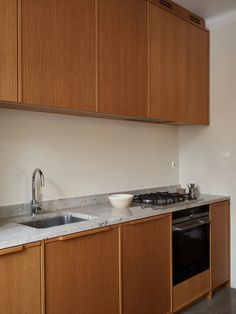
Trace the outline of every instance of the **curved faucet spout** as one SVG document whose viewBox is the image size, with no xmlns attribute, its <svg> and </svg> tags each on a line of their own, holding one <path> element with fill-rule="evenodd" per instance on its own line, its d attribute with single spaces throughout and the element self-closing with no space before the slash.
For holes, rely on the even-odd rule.
<svg viewBox="0 0 236 314">
<path fill-rule="evenodd" d="M 42 209 L 41 206 L 41 200 L 37 200 L 36 197 L 36 176 L 38 172 L 40 179 L 40 187 L 42 188 L 44 186 L 45 182 L 43 173 L 41 169 L 37 168 L 33 171 L 32 178 L 32 195 L 31 210 L 33 215 L 36 215 L 37 211 Z M 42 193 L 41 194 L 42 196 Z"/>
</svg>

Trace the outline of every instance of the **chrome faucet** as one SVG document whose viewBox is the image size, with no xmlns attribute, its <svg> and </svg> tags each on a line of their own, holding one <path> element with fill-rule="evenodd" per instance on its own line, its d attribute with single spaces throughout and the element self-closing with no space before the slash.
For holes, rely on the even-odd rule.
<svg viewBox="0 0 236 314">
<path fill-rule="evenodd" d="M 40 211 L 42 208 L 42 203 L 41 205 L 42 197 L 42 192 L 41 195 L 41 199 L 39 200 L 36 199 L 36 177 L 37 173 L 39 173 L 40 179 L 40 187 L 41 189 L 44 185 L 44 176 L 42 172 L 39 168 L 37 168 L 33 171 L 32 180 L 32 193 L 31 210 L 32 214 L 34 217 L 37 213 L 39 209 Z"/>
</svg>

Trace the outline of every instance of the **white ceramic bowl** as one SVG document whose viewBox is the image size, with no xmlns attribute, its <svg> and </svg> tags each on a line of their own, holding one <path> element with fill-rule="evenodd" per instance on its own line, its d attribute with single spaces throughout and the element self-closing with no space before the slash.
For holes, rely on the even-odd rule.
<svg viewBox="0 0 236 314">
<path fill-rule="evenodd" d="M 124 209 L 129 208 L 130 205 L 134 196 L 135 195 L 127 194 L 115 194 L 108 196 L 108 198 L 113 206 L 114 207 L 120 209 Z"/>
</svg>

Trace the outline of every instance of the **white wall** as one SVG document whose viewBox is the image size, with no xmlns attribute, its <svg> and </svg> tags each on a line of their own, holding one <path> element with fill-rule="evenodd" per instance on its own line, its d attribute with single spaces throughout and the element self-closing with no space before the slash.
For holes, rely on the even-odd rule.
<svg viewBox="0 0 236 314">
<path fill-rule="evenodd" d="M 171 169 L 171 161 L 178 161 L 178 136 L 177 127 L 136 122 L 120 121 L 50 114 L 8 110 L 0 110 L 0 205 L 14 204 L 24 202 L 29 202 L 31 198 L 31 176 L 34 168 L 39 167 L 43 170 L 46 178 L 46 186 L 44 190 L 44 200 L 125 190 L 177 184 L 179 180 L 178 169 Z"/>
<path fill-rule="evenodd" d="M 180 127 L 180 182 L 184 185 L 191 181 L 195 182 L 199 184 L 202 192 L 227 195 L 232 195 L 232 216 L 231 220 L 232 226 L 232 285 L 236 288 L 236 230 L 235 226 L 236 212 L 236 35 L 236 23 L 222 28 L 211 31 L 211 127 Z M 228 150 L 231 154 L 231 158 L 223 160 L 222 153 Z"/>
</svg>

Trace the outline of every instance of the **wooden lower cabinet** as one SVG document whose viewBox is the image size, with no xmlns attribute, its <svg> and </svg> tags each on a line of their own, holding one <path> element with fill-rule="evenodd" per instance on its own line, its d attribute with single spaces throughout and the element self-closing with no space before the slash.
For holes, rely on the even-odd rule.
<svg viewBox="0 0 236 314">
<path fill-rule="evenodd" d="M 210 272 L 211 271 L 207 270 L 173 287 L 173 306 L 174 312 L 176 312 L 185 307 L 188 305 L 192 304 L 194 302 L 198 299 L 207 294 L 210 290 Z"/>
<path fill-rule="evenodd" d="M 171 214 L 133 221 L 113 227 L 107 227 L 74 234 L 67 235 L 45 241 L 41 246 L 40 242 L 0 250 L 0 313 L 9 314 L 128 314 L 166 314 L 178 311 L 230 280 L 230 205 L 229 201 L 210 204 L 211 228 L 211 268 L 173 287 L 172 292 L 172 241 Z"/>
<path fill-rule="evenodd" d="M 98 230 L 84 235 L 80 234 L 74 235 L 74 238 L 61 237 L 57 240 L 45 244 L 45 276 L 46 298 L 46 314 L 119 314 L 119 243 L 118 239 L 119 233 L 117 228 L 110 229 L 108 228 Z"/>
<path fill-rule="evenodd" d="M 164 215 L 158 217 L 145 220 L 141 220 L 135 221 L 121 227 L 122 233 L 121 243 L 122 251 L 121 265 L 122 271 L 122 314 L 164 314 L 171 313 L 171 290 L 172 286 L 171 271 L 171 215 Z"/>
<path fill-rule="evenodd" d="M 41 314 L 41 285 L 40 281 L 41 277 L 41 254 L 40 243 L 38 244 L 31 244 L 24 246 L 19 246 L 6 249 L 0 250 L 0 313 L 5 314 Z"/>
<path fill-rule="evenodd" d="M 83 234 L 71 235 L 48 241 L 45 245 L 45 264 L 46 314 L 128 314 L 166 314 L 171 312 L 171 289 L 172 285 L 171 276 L 171 215 L 164 215 L 153 219 L 140 220 L 113 228 L 100 229 Z"/>
<path fill-rule="evenodd" d="M 211 286 L 213 290 L 222 284 L 230 280 L 230 203 L 227 201 L 213 204 L 210 206 L 211 224 Z"/>
</svg>

